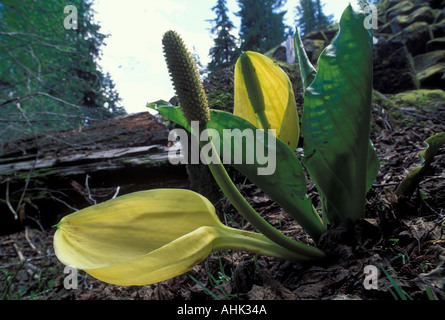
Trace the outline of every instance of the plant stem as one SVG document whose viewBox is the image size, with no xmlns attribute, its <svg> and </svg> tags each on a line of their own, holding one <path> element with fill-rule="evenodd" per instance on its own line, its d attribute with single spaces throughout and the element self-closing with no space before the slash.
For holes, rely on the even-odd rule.
<svg viewBox="0 0 445 320">
<path fill-rule="evenodd" d="M 277 244 L 300 255 L 315 258 L 320 258 L 324 256 L 324 253 L 317 248 L 300 243 L 284 235 L 271 225 L 255 211 L 241 194 L 227 173 L 221 161 L 215 164 L 207 160 L 207 164 L 211 172 L 222 191 L 231 203 L 245 219 L 251 223 L 257 230 L 259 232 Z M 212 152 L 216 153 L 216 149 L 210 138 L 209 144 L 211 142 Z"/>
<path fill-rule="evenodd" d="M 218 240 L 214 244 L 213 250 L 232 250 L 245 251 L 267 256 L 294 261 L 304 262 L 305 261 L 311 261 L 321 259 L 325 256 L 322 251 L 314 247 L 308 245 L 304 245 L 306 250 L 305 252 L 295 252 L 295 250 L 290 250 L 272 241 L 262 234 L 231 228 L 223 225 L 219 231 L 220 233 Z"/>
</svg>

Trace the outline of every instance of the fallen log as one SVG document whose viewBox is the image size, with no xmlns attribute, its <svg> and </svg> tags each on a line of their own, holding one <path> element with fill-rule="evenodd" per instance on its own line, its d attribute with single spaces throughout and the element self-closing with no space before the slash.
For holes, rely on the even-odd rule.
<svg viewBox="0 0 445 320">
<path fill-rule="evenodd" d="M 0 148 L 0 234 L 15 232 L 29 224 L 42 228 L 47 228 L 56 223 L 64 215 L 92 204 L 104 201 L 116 196 L 136 191 L 157 188 L 189 188 L 189 182 L 185 165 L 172 165 L 168 159 L 169 144 L 167 127 L 156 117 L 146 112 L 103 121 L 79 128 L 51 134 L 42 134 L 8 142 Z"/>
</svg>

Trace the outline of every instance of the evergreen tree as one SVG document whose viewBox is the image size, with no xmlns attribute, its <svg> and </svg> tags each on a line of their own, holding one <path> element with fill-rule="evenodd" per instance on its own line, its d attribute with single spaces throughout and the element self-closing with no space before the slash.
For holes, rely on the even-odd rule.
<svg viewBox="0 0 445 320">
<path fill-rule="evenodd" d="M 211 30 L 212 34 L 218 34 L 214 41 L 214 47 L 211 48 L 209 53 L 212 59 L 208 66 L 208 71 L 213 72 L 218 71 L 225 67 L 232 65 L 237 57 L 239 52 L 236 43 L 236 39 L 230 32 L 235 28 L 228 16 L 228 9 L 226 5 L 227 1 L 225 0 L 218 0 L 216 6 L 211 9 L 216 13 L 216 19 L 211 21 L 215 23 Z"/>
<path fill-rule="evenodd" d="M 323 11 L 324 7 L 324 4 L 321 4 L 321 0 L 315 0 L 314 2 L 316 10 L 316 27 L 319 29 L 332 23 L 333 21 L 333 15 L 325 15 Z"/>
<path fill-rule="evenodd" d="M 237 15 L 241 17 L 241 22 L 240 35 L 242 43 L 241 44 L 241 50 L 246 51 L 250 50 L 263 53 L 278 45 L 285 40 L 288 33 L 287 28 L 283 21 L 286 11 L 281 10 L 287 0 L 238 0 L 240 10 Z"/>
<path fill-rule="evenodd" d="M 300 4 L 297 8 L 297 18 L 296 22 L 299 27 L 302 34 L 306 34 L 312 31 L 323 28 L 323 27 L 332 23 L 333 17 L 332 15 L 326 16 L 323 11 L 324 4 L 323 6 L 320 0 L 300 0 Z"/>
<path fill-rule="evenodd" d="M 296 22 L 300 30 L 301 34 L 305 34 L 315 29 L 316 23 L 316 18 L 315 8 L 311 0 L 300 0 L 300 5 L 296 7 L 297 11 L 297 17 Z"/>
<path fill-rule="evenodd" d="M 0 143 L 5 140 L 31 133 L 46 133 L 59 130 L 64 130 L 86 124 L 94 120 L 99 120 L 125 112 L 119 104 L 120 99 L 109 74 L 104 74 L 97 63 L 104 40 L 106 36 L 99 32 L 99 26 L 93 22 L 93 14 L 90 0 L 73 0 L 68 3 L 77 9 L 77 28 L 67 28 L 64 21 L 71 16 L 63 11 L 68 4 L 65 0 L 42 1 L 24 0 L 20 1 L 10 0 L 2 0 L 0 7 L 0 120 Z"/>
</svg>

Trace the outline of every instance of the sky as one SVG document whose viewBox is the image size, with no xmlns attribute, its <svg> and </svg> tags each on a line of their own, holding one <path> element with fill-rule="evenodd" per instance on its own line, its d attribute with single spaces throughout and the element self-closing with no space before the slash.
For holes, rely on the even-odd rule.
<svg viewBox="0 0 445 320">
<path fill-rule="evenodd" d="M 95 20 L 101 27 L 100 32 L 109 36 L 105 41 L 106 45 L 102 49 L 102 54 L 99 64 L 105 72 L 110 73 L 121 99 L 121 103 L 128 113 L 147 112 L 146 103 L 162 99 L 167 101 L 174 96 L 174 90 L 170 80 L 163 54 L 162 45 L 162 35 L 169 30 L 174 30 L 180 34 L 190 51 L 198 55 L 201 63 L 205 66 L 210 60 L 208 53 L 213 44 L 213 40 L 210 30 L 212 24 L 208 21 L 216 17 L 212 9 L 217 0 L 94 0 L 93 6 Z M 338 21 L 343 11 L 351 0 L 331 0 L 325 1 L 325 14 L 334 14 L 334 19 Z M 298 4 L 298 0 L 288 0 L 286 7 L 286 24 L 293 26 L 295 17 L 295 8 Z M 230 12 L 229 16 L 235 27 L 239 29 L 240 19 L 233 14 L 239 11 L 237 0 L 226 0 Z"/>
</svg>

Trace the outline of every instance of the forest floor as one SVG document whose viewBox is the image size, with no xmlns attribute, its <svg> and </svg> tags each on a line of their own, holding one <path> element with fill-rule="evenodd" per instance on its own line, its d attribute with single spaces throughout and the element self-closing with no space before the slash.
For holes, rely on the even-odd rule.
<svg viewBox="0 0 445 320">
<path fill-rule="evenodd" d="M 398 198 L 393 191 L 410 170 L 420 165 L 418 153 L 424 149 L 423 140 L 445 129 L 445 102 L 419 106 L 399 105 L 396 109 L 382 97 L 374 103 L 372 139 L 382 164 L 381 170 L 367 198 L 366 218 L 355 224 L 344 224 L 331 229 L 321 241 L 335 243 L 332 258 L 322 262 L 308 264 L 296 263 L 268 257 L 257 257 L 245 252 L 224 252 L 214 253 L 188 273 L 158 284 L 136 287 L 121 287 L 103 283 L 79 270 L 77 276 L 78 289 L 65 289 L 64 282 L 69 273 L 64 273 L 64 267 L 54 255 L 53 244 L 54 229 L 45 230 L 28 228 L 21 232 L 0 237 L 0 299 L 23 300 L 190 300 L 293 300 L 297 299 L 330 300 L 388 300 L 403 299 L 426 300 L 430 298 L 445 299 L 444 285 L 445 273 L 445 156 L 442 148 L 415 193 L 410 198 Z M 255 186 L 247 182 L 238 186 L 255 209 L 286 235 L 303 242 L 311 243 L 304 231 L 279 207 Z M 236 214 L 226 214 L 233 211 L 229 203 L 222 201 L 217 206 L 222 218 L 229 225 L 247 230 L 254 229 Z M 377 289 L 366 290 L 364 286 L 366 276 L 363 269 L 368 265 L 374 265 L 379 272 Z M 315 186 L 309 185 L 309 191 L 315 205 L 318 206 Z"/>
</svg>

